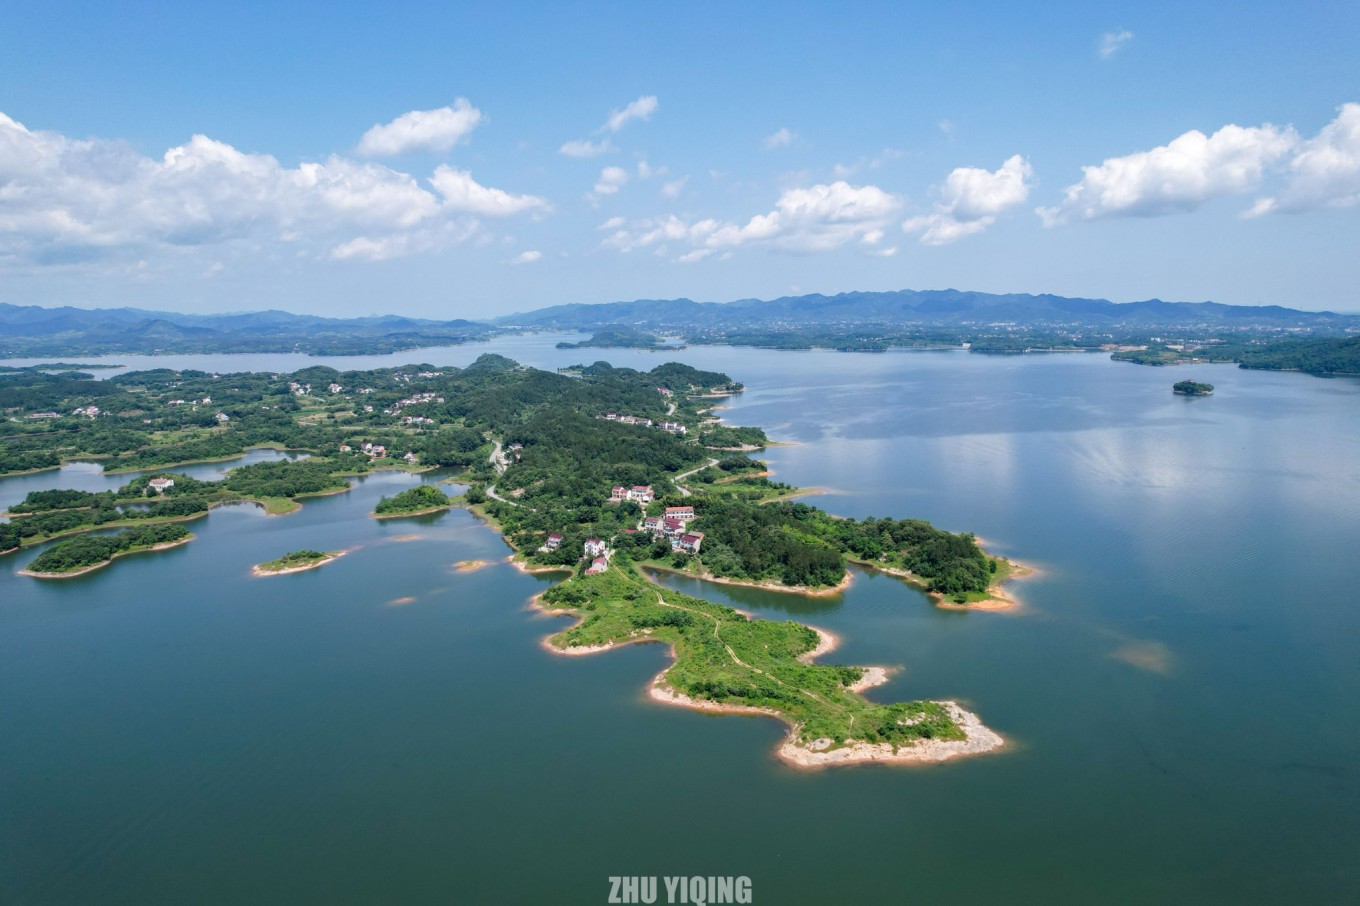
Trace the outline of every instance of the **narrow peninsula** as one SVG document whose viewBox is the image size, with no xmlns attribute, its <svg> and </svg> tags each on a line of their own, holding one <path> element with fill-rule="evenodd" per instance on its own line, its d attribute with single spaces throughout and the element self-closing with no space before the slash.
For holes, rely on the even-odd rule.
<svg viewBox="0 0 1360 906">
<path fill-rule="evenodd" d="M 71 578 L 105 567 L 118 558 L 131 554 L 169 549 L 188 543 L 195 536 L 180 524 L 159 524 L 126 529 L 109 536 L 82 536 L 58 542 L 41 554 L 24 569 L 18 571 L 22 575 L 43 579 Z"/>
</svg>

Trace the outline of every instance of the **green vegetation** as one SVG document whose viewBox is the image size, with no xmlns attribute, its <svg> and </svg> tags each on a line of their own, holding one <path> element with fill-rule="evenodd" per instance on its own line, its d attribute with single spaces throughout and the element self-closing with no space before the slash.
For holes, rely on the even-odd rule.
<svg viewBox="0 0 1360 906">
<path fill-rule="evenodd" d="M 451 499 L 435 485 L 422 484 L 399 493 L 392 498 L 382 497 L 375 508 L 375 515 L 385 517 L 430 513 L 446 509 L 451 505 Z"/>
<path fill-rule="evenodd" d="M 682 348 L 663 342 L 658 336 L 628 327 L 611 326 L 598 329 L 588 340 L 575 343 L 562 341 L 556 344 L 557 349 L 573 349 L 595 347 L 662 349 L 672 349 Z"/>
<path fill-rule="evenodd" d="M 848 688 L 863 677 L 863 668 L 805 663 L 801 658 L 817 647 L 816 632 L 798 623 L 752 620 L 730 608 L 654 586 L 629 569 L 611 569 L 599 575 L 575 578 L 546 591 L 541 599 L 548 608 L 569 610 L 581 615 L 581 623 L 554 636 L 550 643 L 561 649 L 654 640 L 673 646 L 676 662 L 664 675 L 664 682 L 676 691 L 697 700 L 771 710 L 794 727 L 796 738 L 805 743 L 824 738 L 839 746 L 851 739 L 906 747 L 922 739 L 960 740 L 965 736 L 942 706 L 933 702 L 912 702 L 881 705 L 870 702 Z"/>
<path fill-rule="evenodd" d="M 129 528 L 108 536 L 83 536 L 56 543 L 28 565 L 25 572 L 42 576 L 72 574 L 105 565 L 118 556 L 180 543 L 192 539 L 191 533 L 181 525 L 163 524 Z"/>
<path fill-rule="evenodd" d="M 763 430 L 757 427 L 739 427 L 713 426 L 702 429 L 697 439 L 701 445 L 713 449 L 726 449 L 761 448 L 769 443 L 768 438 Z"/>
<path fill-rule="evenodd" d="M 261 573 L 271 573 L 308 568 L 338 556 L 338 552 L 323 552 L 307 549 L 288 553 L 276 559 L 257 565 L 254 570 Z"/>
<path fill-rule="evenodd" d="M 1212 384 L 1198 382 L 1191 380 L 1183 380 L 1173 383 L 1173 392 L 1177 394 L 1193 396 L 1208 395 L 1212 393 L 1214 389 Z"/>
<path fill-rule="evenodd" d="M 172 522 L 198 517 L 217 504 L 250 500 L 284 513 L 302 497 L 346 489 L 346 477 L 379 468 L 452 467 L 470 488 L 460 502 L 488 519 L 529 564 L 584 569 L 584 541 L 603 539 L 613 563 L 602 575 L 574 578 L 547 593 L 549 604 L 581 610 L 585 622 L 558 638 L 560 644 L 593 644 L 651 637 L 675 643 L 679 660 L 667 677 L 677 691 L 701 700 L 771 709 L 799 728 L 800 737 L 907 744 L 919 738 L 959 738 L 960 732 L 939 704 L 872 705 L 847 688 L 863 676 L 859 668 L 802 664 L 799 658 L 816 644 L 815 632 L 797 624 L 747 620 L 729 609 L 655 588 L 633 565 L 657 565 L 725 579 L 816 589 L 838 586 L 852 561 L 891 570 L 958 600 L 984 594 L 995 573 L 971 536 L 947 533 L 918 520 L 838 519 L 808 505 L 783 500 L 798 490 L 768 478 L 765 464 L 745 456 L 711 452 L 707 447 L 761 446 L 769 442 L 761 429 L 710 425 L 711 394 L 743 390 L 730 376 L 671 362 L 643 371 L 597 362 L 557 374 L 527 369 L 501 356 L 485 355 L 464 369 L 420 365 L 353 373 L 317 366 L 291 374 L 211 374 L 163 369 L 95 381 L 79 375 L 0 374 L 0 398 L 10 417 L 0 422 L 0 464 L 44 455 L 57 462 L 98 455 L 109 469 L 157 468 L 110 492 L 55 490 L 30 493 L 0 528 L 0 551 L 98 527 L 136 526 L 119 536 L 77 538 L 57 544 L 34 562 L 35 570 L 65 574 L 188 533 Z M 235 457 L 255 445 L 300 451 L 306 458 L 255 463 L 231 470 L 220 481 L 201 481 L 163 470 L 167 462 Z M 684 504 L 697 510 L 687 530 L 704 533 L 700 552 L 691 555 L 643 528 L 643 519 Z M 375 516 L 394 516 L 439 510 L 454 504 L 436 484 L 421 484 L 378 502 Z M 304 549 L 259 566 L 262 572 L 308 567 L 333 555 Z M 613 488 L 650 489 L 640 500 L 615 498 Z M 686 426 L 687 436 L 660 429 L 662 420 Z"/>
</svg>

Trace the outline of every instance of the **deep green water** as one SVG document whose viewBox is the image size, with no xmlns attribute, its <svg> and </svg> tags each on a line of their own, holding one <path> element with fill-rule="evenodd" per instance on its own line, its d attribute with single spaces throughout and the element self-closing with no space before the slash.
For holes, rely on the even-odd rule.
<svg viewBox="0 0 1360 906">
<path fill-rule="evenodd" d="M 984 537 L 992 548 L 1042 568 L 1016 588 L 1026 604 L 1019 614 L 942 613 L 894 578 L 861 574 L 843 596 L 823 600 L 668 579 L 676 586 L 774 618 L 807 621 L 843 637 L 834 660 L 902 667 L 876 698 L 959 698 L 1014 743 L 1004 754 L 925 768 L 864 767 L 800 774 L 772 757 L 784 729 L 772 720 L 704 715 L 649 704 L 642 689 L 668 658 L 654 645 L 569 660 L 544 653 L 538 642 L 562 623 L 524 608 L 548 580 L 497 565 L 459 574 L 455 561 L 504 558 L 504 543 L 465 512 L 380 523 L 367 517 L 377 498 L 421 479 L 387 472 L 281 518 L 233 506 L 192 524 L 196 541 L 60 583 L 15 576 L 33 552 L 0 557 L 0 903 L 605 902 L 609 875 L 749 875 L 757 902 L 1355 902 L 1360 885 L 1360 382 L 1212 367 L 1145 369 L 1086 354 L 997 359 L 958 352 L 855 354 L 694 348 L 668 357 L 728 371 L 750 387 L 723 415 L 799 444 L 768 451 L 778 479 L 832 491 L 809 501 L 841 515 L 918 516 Z M 464 364 L 488 348 L 546 368 L 595 357 L 646 368 L 669 358 L 631 350 L 554 350 L 555 336 L 324 363 L 344 368 L 404 363 Z M 314 572 L 252 580 L 250 565 L 301 547 L 354 551 Z M 0 481 L 0 507 L 39 487 L 119 485 L 84 466 Z M 300 356 L 160 357 L 155 366 L 278 370 L 318 363 Z M 1213 398 L 1174 398 L 1169 385 L 1183 376 L 1214 382 Z"/>
</svg>

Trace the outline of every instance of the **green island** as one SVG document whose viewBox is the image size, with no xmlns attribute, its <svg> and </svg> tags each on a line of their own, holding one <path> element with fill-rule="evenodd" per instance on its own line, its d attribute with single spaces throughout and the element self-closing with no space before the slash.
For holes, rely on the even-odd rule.
<svg viewBox="0 0 1360 906">
<path fill-rule="evenodd" d="M 438 513 L 451 507 L 453 501 L 435 485 L 422 484 L 403 491 L 390 498 L 383 496 L 376 506 L 373 515 L 377 518 L 390 518 Z"/>
<path fill-rule="evenodd" d="M 1182 380 L 1173 383 L 1173 392 L 1178 395 L 1195 396 L 1203 396 L 1212 394 L 1214 389 L 1214 385 L 1190 380 Z"/>
<path fill-rule="evenodd" d="M 596 362 L 551 374 L 488 353 L 466 368 L 420 366 L 347 372 L 317 366 L 290 374 L 212 374 L 164 369 L 116 376 L 106 381 L 28 372 L 0 376 L 0 466 L 12 472 L 44 456 L 54 463 L 97 457 L 109 471 L 147 470 L 115 491 L 50 490 L 30 493 L 0 526 L 0 551 L 108 527 L 188 533 L 175 523 L 204 516 L 217 505 L 250 501 L 285 514 L 307 496 L 345 491 L 348 478 L 380 468 L 443 468 L 468 491 L 452 499 L 431 482 L 379 501 L 374 516 L 405 515 L 466 506 L 506 537 L 520 569 L 571 573 L 536 601 L 544 609 L 576 615 L 579 622 L 544 643 L 553 652 L 585 653 L 637 642 L 665 642 L 677 659 L 651 686 L 654 698 L 697 708 L 770 714 L 791 728 L 779 756 L 803 766 L 878 761 L 934 760 L 995 749 L 1003 740 L 951 702 L 872 703 L 858 693 L 887 679 L 887 669 L 813 663 L 832 648 L 830 637 L 797 623 L 749 619 L 737 611 L 671 591 L 652 580 L 660 571 L 803 594 L 835 594 L 852 581 L 852 567 L 889 573 L 926 591 L 937 606 L 984 609 L 1011 606 L 999 583 L 1024 569 L 984 552 L 975 538 L 910 519 L 841 519 L 793 498 L 816 492 L 772 480 L 766 463 L 742 453 L 769 443 L 762 429 L 717 425 L 712 400 L 745 389 L 728 375 L 670 362 L 645 371 Z M 203 481 L 166 469 L 169 463 L 226 459 L 263 446 L 306 454 L 304 458 L 253 463 L 231 470 L 219 481 Z M 90 536 L 59 542 L 31 564 L 39 572 L 84 568 L 107 539 Z M 335 555 L 306 549 L 256 567 L 257 576 L 316 567 Z"/>
<path fill-rule="evenodd" d="M 287 553 L 277 559 L 258 564 L 252 568 L 252 574 L 258 577 L 280 575 L 305 571 L 317 568 L 335 560 L 344 555 L 344 551 L 323 552 L 307 549 Z"/>
<path fill-rule="evenodd" d="M 127 528 L 108 536 L 83 536 L 58 542 L 34 559 L 20 574 L 37 578 L 67 578 L 77 576 L 106 566 L 116 558 L 130 554 L 171 548 L 188 542 L 195 537 L 184 526 L 173 524 L 160 524 Z"/>
<path fill-rule="evenodd" d="M 564 341 L 556 343 L 556 349 L 602 348 L 635 348 L 674 351 L 684 349 L 684 345 L 671 344 L 656 335 L 628 327 L 611 326 L 597 329 L 589 339 L 575 343 Z"/>
</svg>

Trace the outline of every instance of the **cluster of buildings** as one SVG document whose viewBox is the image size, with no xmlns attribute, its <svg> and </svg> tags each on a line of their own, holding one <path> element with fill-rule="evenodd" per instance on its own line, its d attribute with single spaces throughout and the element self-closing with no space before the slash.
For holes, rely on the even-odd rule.
<svg viewBox="0 0 1360 906">
<path fill-rule="evenodd" d="M 704 535 L 700 532 L 688 531 L 688 523 L 697 517 L 692 504 L 683 506 L 666 507 L 663 515 L 648 517 L 643 521 L 642 528 L 655 536 L 667 538 L 671 544 L 672 550 L 681 550 L 695 554 L 699 553 Z"/>
<path fill-rule="evenodd" d="M 610 502 L 618 503 L 627 500 L 635 501 L 642 505 L 648 504 L 655 499 L 655 495 L 650 485 L 628 487 L 614 486 L 611 492 Z"/>
<path fill-rule="evenodd" d="M 585 570 L 585 574 L 592 575 L 604 572 L 608 567 L 610 552 L 604 540 L 596 538 L 587 538 L 583 545 L 584 556 L 592 560 L 591 565 Z"/>
<path fill-rule="evenodd" d="M 79 415 L 94 418 L 98 416 L 101 412 L 100 408 L 94 405 L 90 405 L 85 407 L 80 407 L 73 410 L 73 415 Z"/>
<path fill-rule="evenodd" d="M 599 419 L 613 421 L 623 424 L 645 427 L 656 427 L 674 434 L 684 436 L 687 432 L 687 428 L 678 422 L 666 421 L 655 423 L 650 419 L 638 416 L 626 415 L 621 415 L 611 412 L 595 416 Z"/>
<path fill-rule="evenodd" d="M 422 403 L 436 403 L 441 404 L 445 402 L 445 398 L 433 392 L 424 392 L 402 399 L 395 403 L 388 409 L 384 410 L 385 414 L 397 416 L 404 407 Z M 424 419 L 422 423 L 434 423 L 429 419 Z"/>
</svg>

